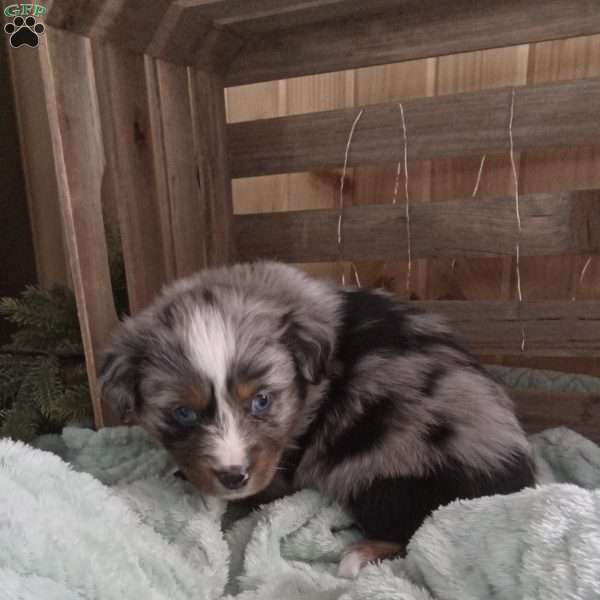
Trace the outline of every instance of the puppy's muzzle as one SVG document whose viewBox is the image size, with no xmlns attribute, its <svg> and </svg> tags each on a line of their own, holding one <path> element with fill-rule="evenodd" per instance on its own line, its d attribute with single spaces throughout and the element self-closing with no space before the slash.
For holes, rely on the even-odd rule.
<svg viewBox="0 0 600 600">
<path fill-rule="evenodd" d="M 232 490 L 240 489 L 246 485 L 249 479 L 249 474 L 246 468 L 241 466 L 234 466 L 226 469 L 214 471 L 216 477 L 225 488 Z"/>
</svg>

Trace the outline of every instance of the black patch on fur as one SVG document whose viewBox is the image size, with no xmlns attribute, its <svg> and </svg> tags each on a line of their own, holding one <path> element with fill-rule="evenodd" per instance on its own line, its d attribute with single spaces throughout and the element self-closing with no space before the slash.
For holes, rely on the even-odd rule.
<svg viewBox="0 0 600 600">
<path fill-rule="evenodd" d="M 287 311 L 281 319 L 281 326 L 284 331 L 281 340 L 283 344 L 289 352 L 294 366 L 294 374 L 295 384 L 300 398 L 304 401 L 308 390 L 308 383 L 303 375 L 300 365 L 299 354 L 295 336 L 296 331 L 293 321 L 294 315 L 293 311 Z"/>
<path fill-rule="evenodd" d="M 170 303 L 165 306 L 157 315 L 157 317 L 161 323 L 168 329 L 172 329 L 175 323 L 175 319 L 176 307 L 174 303 Z"/>
<path fill-rule="evenodd" d="M 130 367 L 128 371 L 128 376 L 131 380 L 129 385 L 132 392 L 134 404 L 133 408 L 137 413 L 141 412 L 144 402 L 143 395 L 141 391 L 141 371 L 145 358 L 143 354 L 139 353 L 130 359 Z"/>
<path fill-rule="evenodd" d="M 210 390 L 209 400 L 205 409 L 199 414 L 200 422 L 202 424 L 206 424 L 214 422 L 217 416 L 217 403 L 216 398 L 214 392 L 214 387 L 211 383 Z"/>
<path fill-rule="evenodd" d="M 323 460 L 332 467 L 342 462 L 345 458 L 368 452 L 375 447 L 386 433 L 393 414 L 395 427 L 401 426 L 405 404 L 416 399 L 404 397 L 402 389 L 390 389 L 389 396 L 376 399 L 365 399 L 365 416 L 336 437 L 339 427 L 339 416 L 349 410 L 346 404 L 355 367 L 364 357 L 374 355 L 394 357 L 410 354 L 427 356 L 434 347 L 447 347 L 457 352 L 461 367 L 483 370 L 476 358 L 469 353 L 453 335 L 422 332 L 416 331 L 409 317 L 423 313 L 419 309 L 396 300 L 390 296 L 366 290 L 354 291 L 340 291 L 342 302 L 342 318 L 339 326 L 335 352 L 330 363 L 341 365 L 339 371 L 328 374 L 331 378 L 318 411 L 307 431 L 297 442 L 302 449 L 308 447 L 318 435 L 330 441 L 328 451 L 323 453 Z M 451 426 L 439 426 L 429 432 L 434 443 L 443 444 L 454 432 Z M 434 393 L 436 384 L 444 375 L 444 370 L 433 368 L 423 387 L 424 393 Z M 301 461 L 302 453 L 293 460 Z"/>
<path fill-rule="evenodd" d="M 332 468 L 349 458 L 368 453 L 376 448 L 383 440 L 390 427 L 390 418 L 394 411 L 393 400 L 387 397 L 370 399 L 364 410 L 353 422 L 350 426 L 346 428 L 329 442 L 326 457 L 328 465 Z"/>
<path fill-rule="evenodd" d="M 419 391 L 425 396 L 430 397 L 436 394 L 435 393 L 439 382 L 447 373 L 447 369 L 445 366 L 437 364 L 431 368 L 431 370 L 425 374 L 425 378 L 422 386 Z"/>
<path fill-rule="evenodd" d="M 349 507 L 365 534 L 369 538 L 406 544 L 428 515 L 437 508 L 458 499 L 467 499 L 496 494 L 509 494 L 534 485 L 534 471 L 531 461 L 527 456 L 520 454 L 515 456 L 511 464 L 491 475 L 468 469 L 456 462 L 439 468 L 428 476 L 418 477 L 379 478 L 374 480 L 371 486 L 357 494 L 350 500 Z"/>
<path fill-rule="evenodd" d="M 205 303 L 210 305 L 214 305 L 216 301 L 215 297 L 212 291 L 208 289 L 204 289 L 202 292 L 202 298 Z"/>
<path fill-rule="evenodd" d="M 285 450 L 279 463 L 279 466 L 282 470 L 279 475 L 287 482 L 291 484 L 293 481 L 297 468 L 303 457 L 306 446 L 300 442 L 298 445 Z"/>
<path fill-rule="evenodd" d="M 305 379 L 300 365 L 307 362 L 313 375 L 307 382 L 315 385 L 321 382 L 326 373 L 327 368 L 327 364 L 331 354 L 331 347 L 327 340 L 307 339 L 303 333 L 302 328 L 295 320 L 293 312 L 290 311 L 283 316 L 281 320 L 281 325 L 286 328 L 281 336 L 281 341 L 289 351 L 291 355 L 295 365 L 298 378 Z"/>
<path fill-rule="evenodd" d="M 343 318 L 339 334 L 337 358 L 349 369 L 366 355 L 376 353 L 381 354 L 390 353 L 402 355 L 425 353 L 434 346 L 449 347 L 464 356 L 464 364 L 475 367 L 480 363 L 452 334 L 415 331 L 408 317 L 419 314 L 423 314 L 421 310 L 381 294 L 363 290 L 341 292 L 344 301 Z"/>
<path fill-rule="evenodd" d="M 285 313 L 281 318 L 280 324 L 283 329 L 287 329 L 289 327 L 293 320 L 294 316 L 294 312 L 290 310 Z"/>
<path fill-rule="evenodd" d="M 405 312 L 398 309 L 403 305 L 386 296 L 367 291 L 357 291 L 355 292 L 342 292 L 344 304 L 342 323 L 340 329 L 338 344 L 337 358 L 344 366 L 347 371 L 366 355 L 387 350 L 393 350 L 397 352 L 405 352 L 408 348 L 410 341 Z"/>
<path fill-rule="evenodd" d="M 269 371 L 269 367 L 259 367 L 250 363 L 239 363 L 235 369 L 235 375 L 231 374 L 227 376 L 226 385 L 228 390 L 231 392 L 237 382 L 260 381 L 266 377 Z"/>
<path fill-rule="evenodd" d="M 425 441 L 430 444 L 438 446 L 441 446 L 448 442 L 451 437 L 455 434 L 455 429 L 449 422 L 441 420 L 436 423 L 428 426 L 425 436 Z"/>
<path fill-rule="evenodd" d="M 108 387 L 115 385 L 128 391 L 128 396 L 121 395 L 117 398 L 112 398 L 112 408 L 122 420 L 132 412 L 139 412 L 143 404 L 143 398 L 140 387 L 141 377 L 140 371 L 146 358 L 142 345 L 132 340 L 125 342 L 123 347 L 118 351 L 114 352 L 111 360 L 111 364 L 121 355 L 123 359 L 123 364 L 118 367 L 112 375 L 111 379 L 104 383 Z M 105 366 L 102 368 L 107 371 L 111 365 Z"/>
<path fill-rule="evenodd" d="M 176 448 L 180 446 L 184 446 L 192 436 L 197 439 L 200 427 L 203 421 L 202 417 L 194 426 L 188 427 L 182 426 L 175 418 L 172 409 L 162 409 L 162 416 L 158 430 L 164 445 L 169 449 Z"/>
</svg>

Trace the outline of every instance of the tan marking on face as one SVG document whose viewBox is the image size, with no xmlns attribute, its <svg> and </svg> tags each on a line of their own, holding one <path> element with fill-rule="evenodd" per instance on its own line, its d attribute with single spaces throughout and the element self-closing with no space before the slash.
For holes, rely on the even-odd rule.
<svg viewBox="0 0 600 600">
<path fill-rule="evenodd" d="M 281 450 L 269 445 L 265 447 L 258 447 L 253 449 L 250 454 L 251 464 L 251 475 L 250 486 L 253 493 L 258 493 L 267 487 L 273 479 L 276 473 L 276 468 L 281 457 Z"/>
<path fill-rule="evenodd" d="M 186 406 L 190 407 L 199 412 L 205 410 L 208 406 L 209 400 L 203 391 L 199 386 L 190 386 L 183 389 L 182 398 Z"/>
<path fill-rule="evenodd" d="M 182 465 L 181 469 L 189 481 L 203 493 L 209 495 L 216 495 L 217 493 L 216 481 L 214 475 L 209 467 L 200 463 L 197 463 L 192 465 L 184 467 Z"/>
<path fill-rule="evenodd" d="M 250 479 L 247 486 L 239 490 L 233 491 L 223 489 L 211 468 L 201 462 L 197 462 L 184 466 L 180 464 L 180 468 L 190 482 L 204 494 L 229 498 L 241 498 L 254 495 L 259 493 L 268 487 L 277 472 L 275 468 L 280 460 L 281 452 L 271 447 L 254 448 L 251 454 L 251 465 Z"/>
<path fill-rule="evenodd" d="M 250 381 L 238 383 L 235 387 L 236 398 L 241 402 L 244 402 L 254 397 L 258 390 L 258 385 L 256 381 Z"/>
</svg>

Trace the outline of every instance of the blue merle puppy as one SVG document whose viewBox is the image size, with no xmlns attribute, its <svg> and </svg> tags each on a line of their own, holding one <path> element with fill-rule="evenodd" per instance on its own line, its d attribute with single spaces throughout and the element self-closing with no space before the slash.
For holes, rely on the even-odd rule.
<svg viewBox="0 0 600 600">
<path fill-rule="evenodd" d="M 515 492 L 535 483 L 531 451 L 505 390 L 489 377 L 475 357 L 463 347 L 440 318 L 423 312 L 381 291 L 347 290 L 310 278 L 293 267 L 273 262 L 259 262 L 206 271 L 168 286 L 152 305 L 122 324 L 105 356 L 100 378 L 104 397 L 120 416 L 143 427 L 169 451 L 185 476 L 203 492 L 230 500 L 252 497 L 264 498 L 302 487 L 312 487 L 342 503 L 354 516 L 368 540 L 351 548 L 341 560 L 339 573 L 353 577 L 366 562 L 400 554 L 415 531 L 433 510 L 456 499 Z"/>
</svg>

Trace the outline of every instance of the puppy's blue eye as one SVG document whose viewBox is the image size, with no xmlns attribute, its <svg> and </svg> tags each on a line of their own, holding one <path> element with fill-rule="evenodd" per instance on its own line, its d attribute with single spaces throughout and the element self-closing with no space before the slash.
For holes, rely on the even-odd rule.
<svg viewBox="0 0 600 600">
<path fill-rule="evenodd" d="M 174 410 L 173 414 L 177 422 L 181 425 L 185 427 L 190 427 L 196 424 L 198 417 L 196 412 L 192 409 L 188 407 L 183 406 L 179 406 Z"/>
<path fill-rule="evenodd" d="M 263 392 L 259 392 L 252 400 L 251 407 L 251 411 L 252 415 L 257 416 L 262 415 L 266 413 L 270 407 L 272 402 L 272 397 L 269 393 Z"/>
</svg>

